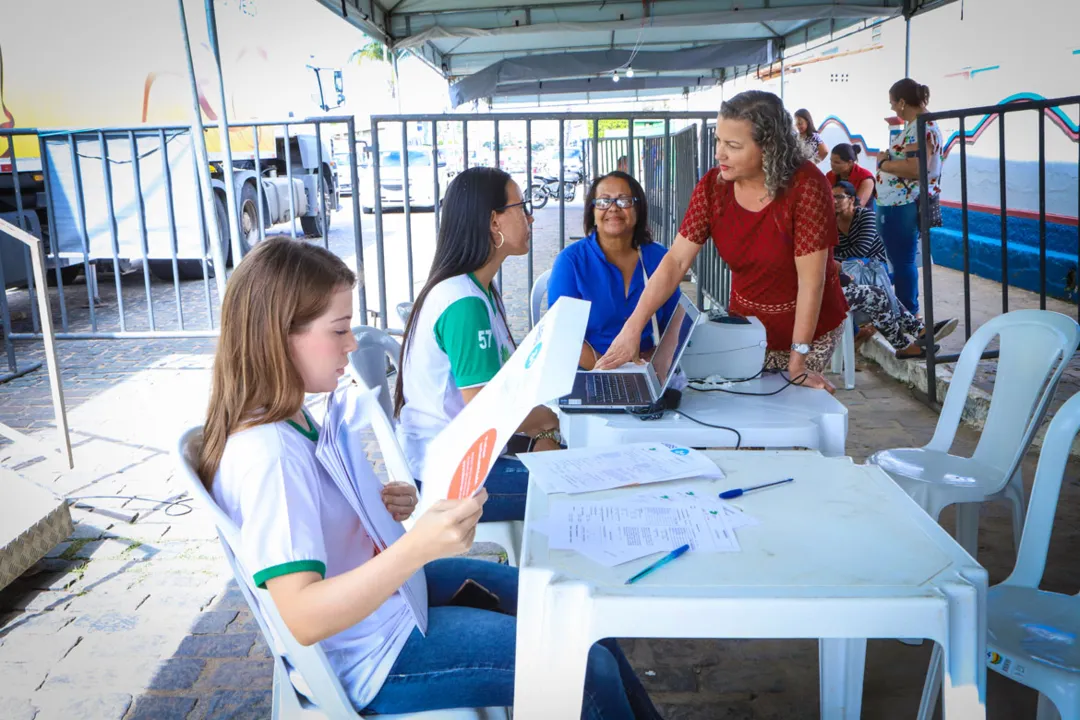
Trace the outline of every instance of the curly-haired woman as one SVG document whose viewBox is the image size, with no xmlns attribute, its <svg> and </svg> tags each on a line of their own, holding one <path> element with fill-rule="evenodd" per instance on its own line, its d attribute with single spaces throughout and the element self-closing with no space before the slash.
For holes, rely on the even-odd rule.
<svg viewBox="0 0 1080 720">
<path fill-rule="evenodd" d="M 808 158 L 809 149 L 795 135 L 790 118 L 778 96 L 762 91 L 745 91 L 722 104 L 716 127 L 716 168 L 708 172 L 696 186 L 675 242 L 647 283 L 635 310 L 596 368 L 612 368 L 638 357 L 641 334 L 652 316 L 674 292 L 709 236 L 733 273 L 729 309 L 733 313 L 757 317 L 766 327 L 768 346 L 767 369 L 788 370 L 792 378 L 805 375 L 805 386 L 834 390 L 822 374 L 841 333 L 847 308 L 832 255 L 838 239 L 832 192 L 823 174 Z"/>
</svg>

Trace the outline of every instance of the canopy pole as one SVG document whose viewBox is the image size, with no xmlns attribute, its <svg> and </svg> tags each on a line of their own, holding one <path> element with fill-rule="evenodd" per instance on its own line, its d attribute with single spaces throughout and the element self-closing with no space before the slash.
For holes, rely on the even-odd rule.
<svg viewBox="0 0 1080 720">
<path fill-rule="evenodd" d="M 205 226 L 210 247 L 211 257 L 219 271 L 215 272 L 215 281 L 218 293 L 219 302 L 224 298 L 225 286 L 225 254 L 221 241 L 222 228 L 218 224 L 207 149 L 205 142 L 205 132 L 199 100 L 199 90 L 194 66 L 187 20 L 183 0 L 177 0 L 181 27 L 186 56 L 187 66 L 193 109 L 191 136 L 193 150 L 196 156 L 199 170 L 197 177 L 199 183 L 206 221 Z"/>
<path fill-rule="evenodd" d="M 400 78 L 398 60 L 398 53 L 392 50 L 390 50 L 392 61 L 392 66 L 393 80 L 398 114 L 402 114 L 402 88 Z"/>
<path fill-rule="evenodd" d="M 241 240 L 238 219 L 238 209 L 235 191 L 234 174 L 229 131 L 226 94 L 221 63 L 214 0 L 204 0 L 209 41 L 218 81 L 220 109 L 218 124 L 222 155 L 228 220 L 234 265 L 239 263 L 242 258 Z M 217 272 L 224 275 L 226 269 L 223 264 Z M 216 219 L 216 214 L 211 217 Z"/>
<path fill-rule="evenodd" d="M 905 66 L 904 77 L 910 77 L 910 57 L 911 35 L 911 21 L 910 16 L 905 16 Z"/>
<path fill-rule="evenodd" d="M 785 92 L 785 67 L 784 48 L 781 46 L 780 57 L 780 97 L 783 103 Z"/>
</svg>

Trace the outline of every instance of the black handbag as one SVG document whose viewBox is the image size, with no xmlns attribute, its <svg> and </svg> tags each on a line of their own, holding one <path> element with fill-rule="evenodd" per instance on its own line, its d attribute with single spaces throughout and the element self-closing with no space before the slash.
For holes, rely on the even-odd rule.
<svg viewBox="0 0 1080 720">
<path fill-rule="evenodd" d="M 940 194 L 930 196 L 929 201 L 930 227 L 942 227 L 943 225 L 942 213 L 940 199 Z"/>
</svg>

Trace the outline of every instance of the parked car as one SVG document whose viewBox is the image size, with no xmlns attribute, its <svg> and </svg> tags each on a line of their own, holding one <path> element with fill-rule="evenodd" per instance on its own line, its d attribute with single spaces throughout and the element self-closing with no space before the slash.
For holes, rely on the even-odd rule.
<svg viewBox="0 0 1080 720">
<path fill-rule="evenodd" d="M 428 146 L 409 147 L 408 153 L 409 175 L 409 193 L 410 209 L 420 208 L 433 209 L 435 202 L 433 160 L 432 148 Z M 405 198 L 401 150 L 380 151 L 379 171 L 382 208 L 404 207 Z M 374 213 L 375 201 L 374 166 L 369 164 L 361 171 L 361 205 L 365 213 Z M 440 200 L 444 195 L 451 176 L 445 161 L 441 157 L 437 167 Z"/>
</svg>

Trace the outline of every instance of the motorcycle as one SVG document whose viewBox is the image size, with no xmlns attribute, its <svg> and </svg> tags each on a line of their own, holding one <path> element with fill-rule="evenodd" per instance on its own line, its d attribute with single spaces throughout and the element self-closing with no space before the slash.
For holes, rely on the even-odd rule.
<svg viewBox="0 0 1080 720">
<path fill-rule="evenodd" d="M 534 208 L 543 208 L 551 198 L 557 200 L 561 197 L 564 201 L 571 202 L 575 199 L 577 185 L 582 182 L 582 172 L 568 170 L 564 172 L 561 184 L 556 177 L 535 173 L 529 188 L 529 198 L 532 202 Z"/>
</svg>

